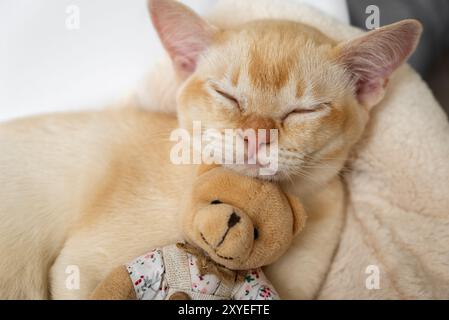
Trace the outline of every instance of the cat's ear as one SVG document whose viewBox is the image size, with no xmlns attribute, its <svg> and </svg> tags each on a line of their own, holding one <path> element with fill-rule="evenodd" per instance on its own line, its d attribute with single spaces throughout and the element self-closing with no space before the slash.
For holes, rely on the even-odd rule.
<svg viewBox="0 0 449 320">
<path fill-rule="evenodd" d="M 343 64 L 352 75 L 356 84 L 358 102 L 369 109 L 379 103 L 384 95 L 389 76 L 412 54 L 416 47 L 422 31 L 422 25 L 416 20 L 409 19 L 377 29 L 359 37 L 346 42 L 341 43 L 335 48 L 338 61 Z"/>
<path fill-rule="evenodd" d="M 152 21 L 163 45 L 172 59 L 175 68 L 179 75 L 185 77 L 191 74 L 195 70 L 199 56 L 210 44 L 217 29 L 208 23 L 186 6 L 178 1 L 170 0 L 148 0 L 148 5 Z"/>
</svg>

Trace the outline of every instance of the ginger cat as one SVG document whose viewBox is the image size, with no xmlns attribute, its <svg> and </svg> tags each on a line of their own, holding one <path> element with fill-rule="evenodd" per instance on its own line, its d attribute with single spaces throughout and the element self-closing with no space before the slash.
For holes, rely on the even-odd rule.
<svg viewBox="0 0 449 320">
<path fill-rule="evenodd" d="M 151 0 L 149 4 L 153 22 L 182 82 L 177 99 L 178 117 L 141 111 L 131 108 L 72 114 L 49 115 L 15 121 L 0 125 L 0 298 L 86 298 L 110 270 L 153 247 L 166 245 L 182 238 L 177 220 L 183 197 L 192 180 L 192 166 L 172 165 L 169 155 L 172 144 L 168 138 L 171 131 L 179 125 L 190 130 L 193 120 L 200 120 L 204 128 L 278 129 L 279 137 L 276 143 L 267 137 L 258 141 L 257 153 L 273 147 L 279 149 L 279 167 L 276 174 L 267 178 L 280 181 L 285 190 L 300 197 L 309 216 L 307 226 L 284 257 L 265 270 L 283 299 L 313 298 L 319 289 L 337 245 L 343 222 L 344 192 L 338 175 L 352 146 L 359 140 L 367 123 L 370 109 L 383 98 L 389 75 L 413 52 L 421 32 L 421 25 L 413 20 L 406 20 L 368 33 L 349 42 L 337 43 L 313 28 L 295 22 L 263 20 L 245 24 L 230 30 L 222 30 L 209 24 L 183 5 L 173 0 Z M 258 176 L 257 165 L 228 165 L 242 174 Z M 80 271 L 80 287 L 71 277 L 76 270 Z"/>
</svg>

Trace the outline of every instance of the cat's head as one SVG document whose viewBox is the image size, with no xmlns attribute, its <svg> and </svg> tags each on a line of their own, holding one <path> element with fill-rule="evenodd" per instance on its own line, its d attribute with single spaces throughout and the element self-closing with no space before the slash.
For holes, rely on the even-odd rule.
<svg viewBox="0 0 449 320">
<path fill-rule="evenodd" d="M 381 101 L 384 95 L 389 76 L 404 62 L 415 49 L 422 29 L 420 23 L 414 20 L 407 20 L 372 31 L 350 41 L 338 43 L 330 39 L 314 28 L 298 23 L 289 21 L 261 20 L 248 23 L 232 29 L 223 30 L 211 25 L 182 4 L 171 0 L 149 0 L 152 20 L 164 46 L 172 59 L 175 70 L 185 81 L 178 94 L 178 115 L 182 127 L 191 128 L 193 121 L 201 121 L 202 128 L 215 128 L 224 133 L 224 129 L 277 129 L 277 140 L 268 134 L 261 136 L 256 143 L 256 153 L 265 153 L 269 150 L 277 150 L 277 170 L 271 179 L 286 179 L 298 176 L 322 179 L 335 175 L 341 168 L 351 147 L 359 140 L 367 122 L 370 109 Z M 260 165 L 243 165 L 231 164 L 230 168 L 254 177 L 259 174 Z"/>
</svg>

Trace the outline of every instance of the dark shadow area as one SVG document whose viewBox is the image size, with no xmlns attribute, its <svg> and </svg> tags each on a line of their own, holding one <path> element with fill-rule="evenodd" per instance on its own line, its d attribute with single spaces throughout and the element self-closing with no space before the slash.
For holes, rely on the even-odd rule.
<svg viewBox="0 0 449 320">
<path fill-rule="evenodd" d="M 424 30 L 420 44 L 416 51 L 409 61 L 412 65 L 428 83 L 436 97 L 448 114 L 449 112 L 449 1 L 445 0 L 347 0 L 352 24 L 366 30 L 365 24 L 366 18 L 370 15 L 365 12 L 368 5 L 375 5 L 379 7 L 380 13 L 380 22 L 381 26 L 395 22 L 403 19 L 412 18 L 418 19 L 424 25 Z"/>
</svg>

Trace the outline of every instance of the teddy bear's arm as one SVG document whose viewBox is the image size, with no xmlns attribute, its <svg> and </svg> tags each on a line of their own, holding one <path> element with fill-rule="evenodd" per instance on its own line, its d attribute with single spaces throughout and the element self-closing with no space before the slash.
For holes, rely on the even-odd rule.
<svg viewBox="0 0 449 320">
<path fill-rule="evenodd" d="M 136 295 L 133 284 L 129 276 L 126 266 L 119 266 L 109 273 L 109 274 L 96 288 L 89 299 L 93 300 L 136 300 Z"/>
<path fill-rule="evenodd" d="M 273 286 L 260 268 L 255 270 L 250 270 L 245 273 L 240 274 L 239 280 L 236 284 L 232 296 L 232 300 L 279 300 L 280 298 Z"/>
</svg>

